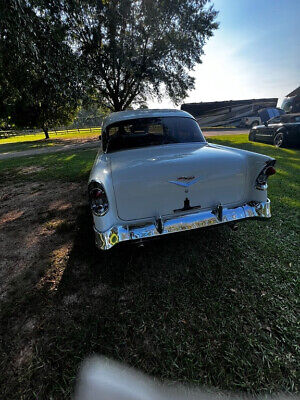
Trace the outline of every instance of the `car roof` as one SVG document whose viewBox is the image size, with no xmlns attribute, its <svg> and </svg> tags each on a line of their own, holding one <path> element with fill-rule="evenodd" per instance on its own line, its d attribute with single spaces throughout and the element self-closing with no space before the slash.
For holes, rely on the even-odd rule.
<svg viewBox="0 0 300 400">
<path fill-rule="evenodd" d="M 282 115 L 292 117 L 300 116 L 300 113 L 290 113 L 286 114 L 281 115 L 284 116 Z"/>
<path fill-rule="evenodd" d="M 103 130 L 107 126 L 112 124 L 118 122 L 126 120 L 141 118 L 162 117 L 172 117 L 176 116 L 181 117 L 188 117 L 194 119 L 192 115 L 184 111 L 175 109 L 140 109 L 138 110 L 130 110 L 111 113 L 109 116 L 104 119 L 103 124 Z"/>
<path fill-rule="evenodd" d="M 281 121 L 283 122 L 287 122 L 292 120 L 295 116 L 296 117 L 300 116 L 300 113 L 293 113 L 289 114 L 284 114 L 279 117 L 281 117 Z"/>
</svg>

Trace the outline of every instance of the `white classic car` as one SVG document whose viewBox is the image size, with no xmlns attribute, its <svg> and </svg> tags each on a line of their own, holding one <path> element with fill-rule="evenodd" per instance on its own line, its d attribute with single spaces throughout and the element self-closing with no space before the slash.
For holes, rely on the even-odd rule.
<svg viewBox="0 0 300 400">
<path fill-rule="evenodd" d="M 274 173 L 275 160 L 267 156 L 238 149 L 207 143 L 196 120 L 187 112 L 176 110 L 137 110 L 112 113 L 105 119 L 102 129 L 102 148 L 98 153 L 90 175 L 88 187 L 90 207 L 93 215 L 96 247 L 106 250 L 123 241 L 141 241 L 147 238 L 220 224 L 229 223 L 232 227 L 236 227 L 236 222 L 248 218 L 270 218 L 270 202 L 267 196 L 267 178 Z"/>
</svg>

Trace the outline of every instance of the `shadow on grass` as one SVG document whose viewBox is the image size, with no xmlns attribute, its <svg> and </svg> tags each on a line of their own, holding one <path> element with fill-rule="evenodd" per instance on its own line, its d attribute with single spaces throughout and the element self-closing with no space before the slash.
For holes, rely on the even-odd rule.
<svg viewBox="0 0 300 400">
<path fill-rule="evenodd" d="M 126 283 L 135 282 L 136 278 L 151 268 L 151 273 L 163 274 L 180 273 L 184 271 L 185 264 L 192 257 L 197 256 L 197 265 L 203 267 L 202 262 L 206 256 L 200 252 L 207 252 L 210 245 L 216 240 L 217 242 L 208 252 L 216 250 L 220 252 L 226 251 L 228 245 L 227 228 L 204 229 L 204 233 L 200 230 L 173 235 L 163 236 L 155 240 L 149 240 L 144 242 L 142 247 L 133 242 L 129 242 L 120 244 L 108 251 L 101 251 L 97 250 L 94 244 L 94 234 L 92 228 L 92 220 L 88 208 L 82 210 L 82 214 L 78 217 L 78 226 L 79 228 L 69 260 L 69 265 L 71 266 L 77 263 L 83 263 L 88 260 L 90 271 L 93 276 L 98 276 L 104 283 L 117 287 L 124 286 L 124 278 Z M 61 282 L 64 287 L 63 283 L 68 281 L 72 274 L 72 267 L 65 269 L 64 277 Z M 73 288 L 73 282 L 70 287 Z"/>
<path fill-rule="evenodd" d="M 27 140 L 28 138 L 25 137 L 25 140 L 20 142 L 16 141 L 10 143 L 6 143 L 6 142 L 0 139 L 0 153 L 15 152 L 23 151 L 28 150 L 33 150 L 41 148 L 48 147 L 62 146 L 66 145 L 79 143 L 83 141 L 96 141 L 99 135 L 95 134 L 86 135 L 82 134 L 82 135 L 78 134 L 73 137 L 69 135 L 50 135 L 50 139 L 40 138 L 39 139 Z"/>
<path fill-rule="evenodd" d="M 36 140 L 28 141 L 17 143 L 4 143 L 2 144 L 0 140 L 0 154 L 2 153 L 11 152 L 15 152 L 29 150 L 46 147 L 61 146 L 69 143 L 64 139 L 50 139 L 48 140 L 44 139 L 40 139 Z"/>
<path fill-rule="evenodd" d="M 44 371 L 36 371 L 34 383 L 41 382 L 39 387 L 41 395 L 62 398 L 62 386 L 67 393 L 71 390 L 80 361 L 90 354 L 96 353 L 122 361 L 159 378 L 206 385 L 228 390 L 240 390 L 254 393 L 284 390 L 295 390 L 295 351 L 293 347 L 295 331 L 293 326 L 295 314 L 287 315 L 285 301 L 278 301 L 276 291 L 280 290 L 274 283 L 275 270 L 269 271 L 254 257 L 260 248 L 247 248 L 243 230 L 240 234 L 230 232 L 227 227 L 201 230 L 167 237 L 146 243 L 144 248 L 126 245 L 116 247 L 110 252 L 99 252 L 95 249 L 91 220 L 88 210 L 82 207 L 77 222 L 78 228 L 71 253 L 54 297 L 49 315 L 43 315 L 44 334 L 37 344 L 34 364 L 39 360 L 49 371 L 49 384 L 45 384 Z M 272 283 L 274 288 L 267 288 Z"/>
<path fill-rule="evenodd" d="M 143 249 L 127 244 L 117 246 L 109 252 L 98 252 L 94 245 L 91 216 L 86 206 L 76 208 L 77 217 L 74 229 L 73 243 L 67 256 L 56 259 L 57 250 L 54 245 L 41 272 L 49 277 L 44 285 L 38 287 L 39 275 L 34 280 L 31 292 L 22 297 L 12 299 L 2 326 L 5 347 L 3 352 L 2 369 L 15 357 L 15 342 L 19 345 L 18 357 L 22 359 L 29 345 L 30 353 L 21 367 L 14 366 L 2 376 L 11 387 L 5 392 L 6 398 L 32 398 L 33 393 L 39 398 L 61 399 L 70 397 L 80 362 L 89 355 L 96 353 L 124 362 L 159 378 L 215 387 L 226 390 L 253 392 L 297 391 L 297 314 L 298 250 L 294 214 L 297 206 L 287 206 L 286 200 L 295 201 L 296 190 L 289 180 L 293 174 L 296 183 L 296 166 L 291 166 L 290 157 L 299 157 L 296 152 L 288 153 L 284 150 L 263 145 L 262 152 L 267 153 L 264 147 L 269 147 L 270 155 L 283 157 L 277 166 L 278 170 L 270 185 L 270 195 L 273 206 L 273 218 L 267 223 L 249 221 L 240 225 L 240 230 L 234 233 L 224 226 L 178 234 L 147 242 Z M 235 146 L 254 151 L 260 150 L 260 146 L 241 143 Z M 26 337 L 27 321 L 35 320 L 33 330 Z M 60 249 L 66 244 L 70 237 L 61 233 Z M 82 167 L 88 158 L 82 157 Z"/>
<path fill-rule="evenodd" d="M 97 152 L 97 149 L 88 149 L 84 150 L 71 151 L 60 153 L 49 154 L 11 159 L 1 161 L 0 166 L 0 183 L 12 181 L 16 182 L 37 181 L 50 181 L 81 182 L 87 180 Z"/>
</svg>

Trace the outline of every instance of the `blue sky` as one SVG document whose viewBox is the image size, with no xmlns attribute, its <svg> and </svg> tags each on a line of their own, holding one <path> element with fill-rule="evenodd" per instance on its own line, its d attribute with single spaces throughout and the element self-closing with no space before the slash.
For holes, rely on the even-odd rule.
<svg viewBox="0 0 300 400">
<path fill-rule="evenodd" d="M 215 9 L 220 10 L 217 20 L 221 23 L 214 36 L 209 40 L 204 49 L 205 53 L 202 59 L 203 63 L 197 66 L 192 73 L 196 80 L 195 90 L 191 91 L 184 102 L 192 102 L 269 97 L 279 97 L 279 106 L 284 96 L 300 85 L 300 0 L 214 0 Z M 148 106 L 155 107 L 174 107 L 167 98 L 161 103 L 154 101 Z"/>
</svg>

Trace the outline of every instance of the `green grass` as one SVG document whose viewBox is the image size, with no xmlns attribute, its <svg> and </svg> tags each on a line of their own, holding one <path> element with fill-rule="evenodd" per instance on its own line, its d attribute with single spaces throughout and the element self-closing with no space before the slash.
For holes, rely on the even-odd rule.
<svg viewBox="0 0 300 400">
<path fill-rule="evenodd" d="M 42 133 L 38 133 L 35 135 L 29 135 L 17 136 L 4 139 L 0 138 L 0 153 L 13 152 L 17 151 L 32 150 L 39 148 L 53 146 L 60 146 L 67 143 L 64 139 L 87 139 L 99 136 L 102 128 L 96 128 L 91 131 L 85 129 L 79 130 L 68 131 L 68 133 L 64 133 L 67 131 L 61 131 L 56 134 L 50 131 L 49 133 L 50 139 L 45 140 L 45 135 Z"/>
<path fill-rule="evenodd" d="M 97 153 L 97 149 L 86 149 L 88 150 L 73 151 L 26 157 L 14 158 L 0 161 L 0 183 L 10 181 L 12 180 L 17 182 L 30 181 L 46 181 L 57 180 L 77 182 L 87 179 Z"/>
<path fill-rule="evenodd" d="M 291 149 L 278 149 L 268 145 L 248 142 L 246 135 L 208 138 L 212 142 L 267 154 L 277 159 L 277 174 L 269 179 L 269 193 L 272 204 L 272 219 L 266 222 L 248 221 L 240 224 L 240 230 L 235 233 L 225 226 L 173 235 L 147 243 L 143 249 L 121 244 L 109 252 L 97 252 L 93 243 L 92 221 L 86 207 L 78 206 L 76 226 L 71 253 L 61 261 L 49 258 L 16 283 L 9 297 L 0 308 L 0 329 L 3 349 L 0 364 L 3 385 L 2 394 L 7 399 L 20 398 L 24 399 L 39 398 L 65 399 L 70 397 L 80 362 L 88 355 L 96 353 L 124 362 L 159 378 L 241 392 L 254 393 L 298 392 L 297 371 L 299 364 L 299 316 L 297 310 L 299 298 L 299 190 L 299 171 L 300 151 Z M 19 160 L 20 166 L 6 161 L 0 172 L 2 179 L 15 175 L 17 168 L 39 165 L 46 168 L 30 175 L 17 172 L 16 180 L 46 180 L 85 181 L 96 152 L 88 150 L 69 154 L 65 153 Z M 37 279 L 56 268 L 63 269 L 63 274 L 56 291 L 36 288 Z M 13 367 L 18 343 L 33 340 L 32 352 L 25 366 L 16 371 Z M 20 325 L 33 318 L 36 322 L 33 338 L 28 338 L 22 329 L 13 335 L 11 329 L 19 320 Z M 67 213 L 63 227 L 62 232 L 68 231 L 70 226 Z M 51 220 L 46 223 L 52 227 Z"/>
</svg>

